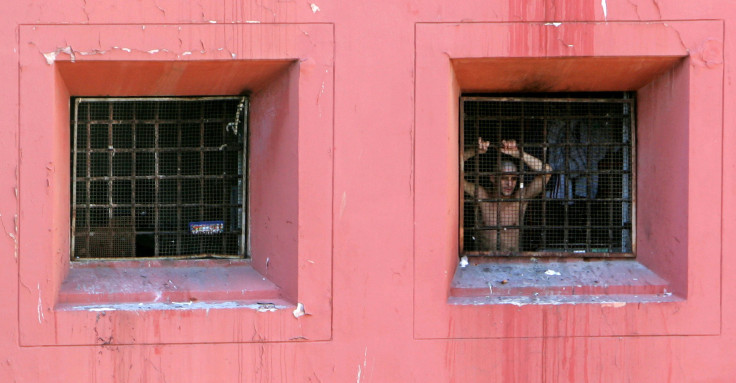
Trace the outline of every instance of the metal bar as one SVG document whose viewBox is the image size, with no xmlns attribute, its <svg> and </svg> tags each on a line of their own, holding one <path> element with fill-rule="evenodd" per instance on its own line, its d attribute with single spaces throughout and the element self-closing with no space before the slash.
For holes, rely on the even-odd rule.
<svg viewBox="0 0 736 383">
<path fill-rule="evenodd" d="M 630 145 L 627 147 L 631 147 L 629 162 L 627 163 L 631 170 L 630 185 L 629 194 L 632 201 L 630 205 L 630 217 L 631 226 L 629 242 L 630 250 L 632 253 L 636 254 L 637 243 L 636 238 L 636 230 L 637 226 L 636 217 L 636 190 L 637 176 L 636 178 L 637 168 L 637 146 L 636 133 L 637 129 L 636 118 L 637 114 L 635 100 L 631 98 L 625 93 L 624 98 L 628 100 L 628 104 L 624 107 L 628 109 L 628 114 L 625 108 L 625 112 L 628 116 L 627 120 L 630 126 L 628 134 Z"/>
<path fill-rule="evenodd" d="M 154 203 L 147 204 L 145 203 L 135 204 L 136 207 L 147 207 L 154 208 L 155 206 L 166 207 L 175 207 L 179 206 L 184 207 L 200 207 L 198 206 L 214 207 L 218 206 L 235 207 L 240 206 L 240 204 L 231 204 L 209 203 L 184 203 L 180 204 L 174 203 L 161 203 L 157 205 Z M 113 207 L 132 207 L 134 204 L 117 203 L 109 204 L 89 204 L 85 206 L 94 207 L 104 208 Z"/>
<path fill-rule="evenodd" d="M 114 192 L 113 189 L 113 185 L 112 176 L 114 175 L 113 170 L 114 155 L 115 153 L 113 143 L 113 129 L 112 125 L 108 123 L 107 125 L 108 145 L 108 173 L 111 178 L 107 183 L 108 189 L 108 194 L 109 204 L 112 205 L 114 201 L 113 196 Z M 108 227 L 113 227 L 111 222 L 114 215 L 113 209 L 111 206 L 108 210 Z M 113 104 L 108 102 L 108 110 L 109 120 L 111 120 L 113 116 Z"/>
<path fill-rule="evenodd" d="M 458 146 L 460 149 L 458 154 L 460 167 L 458 185 L 459 221 L 459 231 L 458 248 L 459 254 L 463 254 L 464 250 L 465 234 L 464 230 L 465 206 L 465 195 L 464 191 L 465 173 L 463 153 L 465 149 L 465 100 L 461 97 L 459 108 L 459 123 L 461 127 L 459 130 L 459 141 Z"/>
<path fill-rule="evenodd" d="M 180 220 L 182 216 L 182 179 L 176 179 L 177 189 L 177 194 L 176 198 L 177 202 L 176 213 L 176 222 L 180 224 L 182 223 Z M 182 254 L 181 246 L 182 240 L 182 236 L 180 231 L 177 231 L 176 242 L 176 254 Z M 177 149 L 182 149 L 182 129 L 181 125 L 177 124 Z M 182 154 L 180 150 L 177 154 L 177 176 L 181 175 L 182 161 Z M 179 107 L 178 114 L 181 118 L 181 104 L 177 103 L 178 109 Z"/>
<path fill-rule="evenodd" d="M 200 205 L 199 209 L 200 213 L 200 220 L 204 220 L 204 207 L 202 206 L 205 202 L 204 187 L 204 182 L 199 178 L 199 185 Z M 200 160 L 199 163 L 199 175 L 205 174 L 204 167 L 204 152 L 200 150 L 199 155 Z M 200 121 L 199 128 L 200 148 L 204 147 L 204 123 Z M 200 254 L 204 252 L 204 245 L 202 241 L 198 242 Z M 200 115 L 204 115 L 203 105 L 200 105 Z M 221 142 L 225 143 L 224 137 L 224 133 L 223 131 Z M 224 131 L 225 129 L 221 129 Z"/>
<path fill-rule="evenodd" d="M 151 97 L 83 97 L 77 98 L 85 102 L 112 102 L 116 103 L 125 102 L 160 102 L 164 101 L 187 102 L 216 101 L 237 100 L 241 100 L 243 96 L 215 96 L 189 97 L 165 97 L 153 96 Z"/>
<path fill-rule="evenodd" d="M 160 184 L 159 180 L 160 166 L 160 159 L 159 152 L 155 150 L 154 155 L 154 207 L 154 256 L 159 256 L 161 250 L 160 247 L 160 234 L 158 233 L 160 224 L 159 189 Z M 154 129 L 154 148 L 159 149 L 160 128 L 160 124 L 155 121 L 153 125 Z M 160 104 L 156 102 L 154 112 L 154 117 L 157 122 L 160 114 Z"/>
<path fill-rule="evenodd" d="M 77 157 L 78 149 L 78 117 L 79 101 L 74 99 L 73 106 L 73 119 L 74 125 L 72 135 L 73 135 L 72 148 L 72 162 L 71 171 L 72 175 L 71 184 L 72 185 L 71 218 L 70 252 L 72 258 L 76 256 L 75 251 L 76 228 L 77 206 L 77 183 L 78 161 Z"/>
<path fill-rule="evenodd" d="M 238 179 L 238 177 L 234 175 L 207 175 L 203 176 L 193 175 L 160 175 L 158 176 L 153 175 L 149 176 L 136 176 L 135 178 L 139 180 L 152 180 L 157 179 L 161 180 L 176 179 L 222 179 L 229 180 Z M 131 177 L 115 176 L 116 177 L 100 176 L 96 176 L 94 177 L 79 177 L 80 180 L 98 181 L 119 180 L 126 180 L 131 179 Z"/>
<path fill-rule="evenodd" d="M 190 232 L 183 230 L 161 230 L 157 231 L 147 230 L 138 230 L 140 231 L 136 231 L 136 234 L 173 234 L 182 233 L 187 234 Z M 227 230 L 222 232 L 225 234 L 236 234 L 240 232 L 238 231 Z"/>
<path fill-rule="evenodd" d="M 157 122 L 161 123 L 178 124 L 182 124 L 186 123 L 197 124 L 204 119 L 195 118 L 197 119 L 176 118 L 162 118 L 157 120 L 153 119 L 143 119 L 137 120 L 141 123 L 148 123 L 152 124 Z M 111 119 L 95 120 L 88 121 L 93 124 L 102 124 L 121 125 L 125 125 L 130 123 L 130 119 L 119 119 L 109 118 Z M 211 122 L 226 123 L 234 121 L 228 118 L 206 118 L 205 121 L 207 122 Z"/>
<path fill-rule="evenodd" d="M 570 147 L 564 147 L 564 167 L 566 172 L 570 172 L 570 167 L 569 160 L 570 152 L 569 154 Z M 569 204 L 563 204 L 564 210 L 564 226 L 569 227 Z M 563 247 L 568 251 L 567 245 L 569 238 L 569 229 L 565 228 L 563 231 Z M 570 139 L 570 124 L 566 122 L 565 127 L 565 139 L 566 141 Z M 564 185 L 565 191 L 565 197 L 571 199 L 575 196 L 567 194 L 571 191 L 567 186 L 567 184 Z M 565 105 L 567 110 L 569 115 L 571 106 L 569 103 Z"/>
<path fill-rule="evenodd" d="M 495 230 L 496 239 L 495 244 L 495 248 L 489 250 L 494 251 L 499 250 L 501 242 L 501 230 Z M 497 150 L 496 153 L 496 158 L 495 169 L 493 169 L 497 175 L 502 159 L 501 152 Z M 502 127 L 500 124 L 496 130 L 497 134 L 495 142 L 495 145 L 499 145 L 503 137 L 502 134 Z M 496 223 L 501 222 L 501 209 L 500 203 L 496 203 L 494 206 L 496 214 Z M 496 185 L 490 185 L 496 189 L 491 195 L 498 193 L 499 187 L 496 183 Z M 497 183 L 500 181 L 496 178 L 495 182 Z M 477 123 L 481 120 L 476 119 Z M 480 170 L 480 167 L 475 169 Z"/>
<path fill-rule="evenodd" d="M 136 202 L 136 188 L 137 158 L 136 153 L 134 150 L 131 154 L 131 179 L 130 177 L 131 185 L 131 212 L 133 231 L 133 237 L 137 243 L 137 227 L 138 229 Z M 136 103 L 134 103 L 132 107 L 131 136 L 131 148 L 137 148 L 137 116 Z M 139 255 L 136 248 L 135 255 Z"/>
<path fill-rule="evenodd" d="M 543 156 L 542 161 L 544 165 L 548 163 L 547 153 L 548 151 L 548 135 L 549 105 L 545 103 L 543 113 L 545 118 L 543 122 L 543 133 L 542 131 L 543 139 Z M 542 204 L 541 202 L 542 211 L 541 215 L 542 219 L 542 226 L 544 229 L 547 225 L 547 201 L 546 184 L 541 193 Z M 541 248 L 547 248 L 547 230 L 543 229 L 541 232 Z M 548 170 L 546 174 L 550 174 Z M 549 175 L 550 179 L 553 176 Z"/>
<path fill-rule="evenodd" d="M 549 224 L 544 227 L 549 228 L 559 228 L 580 229 L 584 229 L 589 227 L 595 229 L 607 229 L 612 227 L 608 225 L 571 225 L 567 226 L 563 225 L 549 225 Z M 478 229 L 481 230 L 493 230 L 514 229 L 518 229 L 522 227 L 522 225 L 492 225 L 490 226 L 479 226 Z M 613 228 L 620 229 L 627 227 L 624 225 L 620 226 L 614 225 Z M 526 226 L 537 227 L 534 225 L 528 225 Z"/>
<path fill-rule="evenodd" d="M 240 191 L 242 196 L 240 212 L 241 213 L 239 226 L 242 232 L 239 242 L 240 244 L 239 254 L 245 256 L 249 257 L 251 253 L 249 246 L 251 242 L 250 237 L 251 230 L 249 213 L 250 209 L 250 187 L 249 183 L 250 177 L 249 147 L 250 141 L 250 131 L 248 123 L 249 119 L 249 103 L 247 98 L 242 97 L 239 104 L 243 111 L 243 117 L 241 125 L 242 133 L 242 139 L 243 154 L 240 156 L 241 162 L 238 173 L 241 177 L 245 177 L 245 180 L 239 180 Z"/>
<path fill-rule="evenodd" d="M 464 96 L 460 98 L 467 101 L 479 101 L 502 102 L 506 102 L 510 103 L 515 102 L 533 102 L 556 103 L 578 103 L 576 102 L 585 103 L 629 103 L 628 99 L 616 98 L 593 98 L 557 97 L 495 97 L 491 96 L 487 97 L 483 96 Z"/>
<path fill-rule="evenodd" d="M 159 151 L 152 148 L 148 149 L 141 148 L 137 149 L 123 148 L 117 148 L 114 150 L 118 153 L 146 153 L 148 152 L 153 153 L 157 152 L 162 153 L 178 153 L 187 152 L 198 153 L 203 151 L 208 152 L 213 152 L 222 151 L 226 148 L 214 147 L 206 147 L 201 149 L 197 148 L 185 148 L 159 148 Z M 108 153 L 110 149 L 90 149 L 90 153 Z M 164 122 L 158 122 L 162 124 Z"/>
<path fill-rule="evenodd" d="M 628 175 L 632 173 L 631 171 L 610 170 L 592 171 L 584 171 L 572 170 L 567 172 L 563 171 L 550 171 L 528 172 L 534 174 L 552 174 L 573 175 L 580 176 L 584 175 L 603 174 Z M 479 173 L 481 175 L 494 175 L 499 172 L 467 172 L 466 175 L 469 174 Z M 522 173 L 518 171 L 514 172 L 504 172 L 508 174 L 521 175 Z"/>
<path fill-rule="evenodd" d="M 225 187 L 222 188 L 221 195 L 224 201 L 231 201 L 232 191 L 232 186 L 228 183 L 223 182 Z M 232 219 L 228 214 L 228 208 L 224 207 L 220 209 L 223 220 L 229 224 Z M 201 125 L 201 148 L 205 147 L 204 143 L 205 127 L 203 122 Z M 227 165 L 227 159 L 225 155 L 223 155 L 220 161 L 224 172 L 226 171 Z M 226 136 L 228 129 L 221 129 L 222 142 L 226 143 Z M 222 244 L 222 248 L 227 248 L 227 236 L 223 235 L 221 239 Z M 227 108 L 222 104 L 223 114 L 227 114 Z M 235 119 L 237 121 L 240 111 L 237 107 Z M 236 127 L 236 134 L 239 127 Z M 205 156 L 203 152 L 201 156 Z M 204 185 L 202 182 L 202 186 L 204 189 Z M 203 159 L 202 163 L 204 163 Z"/>
<path fill-rule="evenodd" d="M 212 253 L 207 253 L 205 254 L 179 255 L 167 255 L 164 259 L 171 260 L 180 260 L 203 259 L 215 258 L 216 259 L 238 259 L 243 258 L 239 255 L 235 255 Z M 114 258 L 108 257 L 104 258 L 96 257 L 88 257 L 90 258 L 79 259 L 75 259 L 76 262 L 89 262 L 100 261 L 121 260 L 125 260 L 128 258 Z M 163 257 L 136 257 L 136 260 L 142 260 L 140 261 L 151 260 L 159 260 Z"/>
<path fill-rule="evenodd" d="M 522 118 L 521 116 L 510 115 L 506 116 L 480 116 L 476 118 L 479 121 L 493 121 L 504 122 L 511 121 L 534 120 L 544 120 L 546 117 L 534 116 L 529 116 Z M 598 115 L 582 114 L 571 114 L 555 119 L 562 120 L 577 120 L 586 119 L 590 118 L 598 120 L 610 120 L 610 118 L 603 117 Z"/>
<path fill-rule="evenodd" d="M 624 252 L 584 252 L 539 251 L 535 252 L 527 251 L 515 252 L 489 251 L 467 251 L 462 254 L 464 255 L 471 256 L 494 257 L 533 257 L 538 258 L 547 257 L 570 258 L 634 258 L 636 254 Z"/>
<path fill-rule="evenodd" d="M 517 177 L 517 181 L 519 189 L 517 196 L 517 215 L 515 218 L 519 226 L 519 232 L 517 238 L 517 243 L 520 251 L 523 245 L 522 241 L 524 237 L 524 227 L 523 223 L 525 210 L 525 203 L 527 203 L 525 196 L 525 187 L 526 165 L 523 159 L 523 155 L 525 147 L 525 143 L 526 113 L 525 103 L 521 103 L 521 115 L 522 119 L 521 121 L 519 142 L 517 146 L 520 155 L 519 162 L 519 170 L 521 174 Z"/>
<path fill-rule="evenodd" d="M 86 142 L 86 147 L 88 151 L 86 157 L 87 172 L 87 176 L 91 176 L 91 154 L 88 152 L 91 147 L 91 124 L 87 123 L 86 126 L 87 139 Z M 86 212 L 86 228 L 85 232 L 90 233 L 91 229 L 91 209 L 87 207 Z M 91 202 L 91 182 L 85 182 L 86 192 L 86 201 Z M 85 248 L 89 248 L 90 244 L 89 237 L 86 238 Z M 86 112 L 88 119 L 91 115 L 90 108 L 88 105 Z"/>
<path fill-rule="evenodd" d="M 591 242 L 591 237 L 592 233 L 590 228 L 592 215 L 591 208 L 591 198 L 588 198 L 585 200 L 586 216 L 586 227 L 585 231 L 586 241 L 586 250 L 590 250 L 589 245 Z M 593 176 L 592 174 L 585 177 L 586 197 L 592 197 L 592 189 L 591 180 Z M 591 155 L 590 144 L 585 149 L 586 164 L 591 164 Z M 588 125 L 592 127 L 592 122 L 589 118 L 587 121 Z"/>
</svg>

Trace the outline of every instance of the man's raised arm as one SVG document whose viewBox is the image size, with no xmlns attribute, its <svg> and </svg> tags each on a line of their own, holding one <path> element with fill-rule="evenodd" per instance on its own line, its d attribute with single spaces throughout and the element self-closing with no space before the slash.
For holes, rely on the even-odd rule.
<svg viewBox="0 0 736 383">
<path fill-rule="evenodd" d="M 490 141 L 483 141 L 482 137 L 478 137 L 478 146 L 469 150 L 463 149 L 463 161 L 466 161 L 471 158 L 477 155 L 486 153 L 490 145 Z M 463 188 L 465 193 L 472 196 L 482 199 L 488 198 L 488 195 L 485 189 L 479 185 L 466 181 L 463 177 Z"/>
</svg>

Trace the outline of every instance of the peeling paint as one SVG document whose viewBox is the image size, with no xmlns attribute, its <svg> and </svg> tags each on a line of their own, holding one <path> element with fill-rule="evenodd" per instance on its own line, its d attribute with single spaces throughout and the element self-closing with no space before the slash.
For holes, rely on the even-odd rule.
<svg viewBox="0 0 736 383">
<path fill-rule="evenodd" d="M 316 13 L 321 10 L 320 9 L 315 3 L 310 3 L 310 6 L 313 13 Z"/>
<path fill-rule="evenodd" d="M 468 257 L 466 256 L 462 256 L 464 257 L 461 257 L 459 264 L 460 267 L 463 268 L 467 267 L 469 263 Z"/>
<path fill-rule="evenodd" d="M 358 366 L 358 370 L 356 382 L 359 383 L 360 383 L 362 378 L 362 374 L 363 370 L 367 367 L 367 346 L 364 351 L 364 359 L 362 365 L 362 369 L 360 363 Z"/>
<path fill-rule="evenodd" d="M 604 16 L 604 20 L 607 21 L 607 5 L 606 0 L 601 0 L 601 4 L 603 11 Z"/>
<path fill-rule="evenodd" d="M 263 312 L 264 303 L 247 303 L 234 301 L 222 302 L 196 302 L 191 301 L 187 302 L 129 303 L 120 303 L 100 305 L 63 305 L 62 310 L 77 311 L 142 311 L 173 310 L 205 310 L 208 314 L 210 309 L 250 309 Z M 287 306 L 268 303 L 269 307 L 269 311 L 276 311 L 288 308 Z"/>
<path fill-rule="evenodd" d="M 305 311 L 304 306 L 302 303 L 298 303 L 296 308 L 293 312 L 294 317 L 297 318 L 307 315 Z"/>
<path fill-rule="evenodd" d="M 277 308 L 275 304 L 271 303 L 258 303 L 259 306 L 257 310 L 259 312 L 273 312 L 277 311 Z"/>
<path fill-rule="evenodd" d="M 14 244 L 14 257 L 17 261 L 18 257 L 18 242 L 17 238 L 18 226 L 18 216 L 14 214 L 14 231 L 12 232 L 8 231 L 5 226 L 3 219 L 2 221 L 2 216 L 0 213 L 0 224 L 7 235 L 13 240 Z M 16 199 L 17 197 L 17 190 L 16 192 Z"/>
<path fill-rule="evenodd" d="M 38 292 L 38 303 L 37 307 L 38 319 L 39 324 L 41 324 L 44 317 L 42 301 L 41 295 L 40 284 L 39 282 L 37 286 Z"/>
<path fill-rule="evenodd" d="M 612 303 L 605 303 L 600 306 L 604 307 L 620 308 L 626 306 L 626 302 L 614 302 Z"/>
<path fill-rule="evenodd" d="M 57 57 L 61 54 L 66 54 L 70 56 L 71 62 L 75 62 L 76 59 L 74 51 L 71 46 L 67 46 L 63 47 L 60 47 L 53 51 L 52 52 L 42 53 L 48 65 L 53 65 Z"/>
<path fill-rule="evenodd" d="M 95 307 L 97 308 L 92 308 L 87 311 L 97 312 L 116 311 L 116 309 L 112 307 Z"/>
<path fill-rule="evenodd" d="M 552 22 L 550 23 L 545 23 L 544 25 L 548 26 L 552 26 L 557 27 L 561 26 L 563 24 L 560 22 Z"/>
<path fill-rule="evenodd" d="M 250 20 L 246 20 L 245 23 L 251 23 L 256 24 L 260 23 L 260 21 Z"/>
<path fill-rule="evenodd" d="M 93 51 L 89 51 L 77 52 L 77 53 L 83 56 L 94 55 L 101 55 L 107 53 L 107 51 L 105 50 L 91 50 Z"/>
<path fill-rule="evenodd" d="M 499 295 L 491 297 L 459 298 L 451 298 L 448 303 L 466 305 L 483 306 L 491 304 L 496 305 L 511 305 L 519 307 L 530 305 L 578 305 L 583 304 L 612 305 L 609 307 L 618 307 L 619 305 L 631 303 L 662 302 L 675 302 L 681 299 L 674 296 L 665 294 L 657 295 L 610 296 L 604 296 L 602 295 L 590 296 L 551 295 L 545 296 L 537 294 L 533 296 L 503 296 Z"/>
</svg>

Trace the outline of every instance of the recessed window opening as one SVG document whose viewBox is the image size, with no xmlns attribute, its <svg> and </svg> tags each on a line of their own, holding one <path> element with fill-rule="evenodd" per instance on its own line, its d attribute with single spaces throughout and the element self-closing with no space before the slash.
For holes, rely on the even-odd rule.
<svg viewBox="0 0 736 383">
<path fill-rule="evenodd" d="M 247 249 L 247 97 L 88 98 L 76 97 L 71 102 L 71 178 L 71 259 L 160 258 L 246 257 Z"/>
<path fill-rule="evenodd" d="M 461 220 L 460 241 L 462 255 L 519 256 L 630 257 L 634 255 L 635 127 L 635 101 L 631 93 L 606 93 L 590 94 L 555 94 L 511 95 L 500 97 L 461 96 Z"/>
</svg>

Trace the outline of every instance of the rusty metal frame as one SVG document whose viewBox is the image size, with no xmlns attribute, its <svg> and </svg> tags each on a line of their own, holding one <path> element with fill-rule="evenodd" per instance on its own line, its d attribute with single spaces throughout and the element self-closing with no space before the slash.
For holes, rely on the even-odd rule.
<svg viewBox="0 0 736 383">
<path fill-rule="evenodd" d="M 461 96 L 459 104 L 459 198 L 459 254 L 466 256 L 505 257 L 602 258 L 635 258 L 636 250 L 636 104 L 632 93 L 621 93 L 616 97 L 587 97 L 583 94 L 579 97 L 557 97 L 545 95 L 535 96 Z M 587 203 L 586 226 L 568 225 L 569 208 L 565 204 L 564 225 L 547 224 L 547 203 L 541 203 L 542 224 L 532 228 L 542 230 L 544 237 L 548 228 L 563 228 L 566 243 L 569 229 L 586 229 L 586 248 L 590 249 L 592 229 L 621 229 L 621 242 L 626 241 L 625 234 L 628 230 L 631 252 L 591 251 L 576 249 L 569 251 L 550 250 L 534 251 L 464 251 L 465 233 L 464 221 L 465 207 L 465 196 L 463 185 L 465 170 L 463 155 L 465 140 L 465 125 L 467 121 L 465 105 L 469 101 L 562 103 L 570 105 L 574 103 L 619 103 L 625 106 L 622 114 L 614 117 L 622 119 L 624 124 L 622 130 L 626 136 L 619 142 L 587 144 L 595 147 L 614 146 L 628 151 L 628 161 L 623 160 L 621 170 L 574 171 L 554 170 L 544 174 L 575 174 L 579 175 L 598 174 L 611 174 L 622 175 L 621 193 L 630 193 L 629 197 L 593 199 L 585 199 L 586 201 L 621 202 L 621 224 L 617 226 L 611 223 L 615 216 L 611 213 L 607 214 L 610 225 L 591 225 L 591 204 Z M 538 117 L 534 116 L 504 115 L 505 116 L 473 117 L 474 131 L 479 132 L 479 122 L 484 120 L 501 122 L 510 121 L 543 120 L 543 142 L 531 144 L 519 143 L 524 148 L 543 148 L 543 163 L 547 163 L 547 149 L 550 145 L 547 136 L 547 121 L 555 119 L 549 116 Z M 519 229 L 520 239 L 526 226 L 522 222 L 518 225 L 474 226 L 474 231 L 495 229 L 498 244 L 501 228 Z M 472 182 L 479 188 L 479 177 L 498 173 L 480 171 L 478 156 L 474 156 L 476 161 Z M 499 198 L 479 199 L 476 191 L 474 208 L 477 223 L 479 209 L 478 202 L 497 202 L 509 200 Z M 590 115 L 566 114 L 558 117 L 565 120 L 590 119 Z M 522 168 L 510 174 L 528 175 L 533 173 L 523 171 L 524 163 L 520 160 Z M 579 146 L 581 144 L 565 143 L 554 143 L 554 147 Z M 611 245 L 613 236 L 611 231 L 608 245 Z M 554 200 L 557 201 L 572 201 L 572 198 Z M 542 201 L 548 201 L 543 190 Z M 628 212 L 624 211 L 627 204 L 631 205 Z M 628 217 L 629 227 L 623 224 Z M 522 197 L 518 197 L 515 201 L 523 201 Z M 627 189 L 625 182 L 631 183 Z M 499 136 L 502 129 L 497 129 Z"/>
<path fill-rule="evenodd" d="M 74 97 L 72 108 L 73 125 L 71 154 L 72 160 L 71 179 L 70 254 L 73 261 L 128 259 L 111 257 L 99 258 L 90 257 L 80 258 L 74 254 L 77 238 L 77 182 L 80 178 L 77 173 L 79 152 L 86 155 L 86 173 L 84 178 L 87 199 L 90 203 L 84 204 L 87 224 L 90 228 L 85 239 L 88 245 L 91 232 L 90 219 L 91 209 L 95 207 L 107 208 L 111 219 L 115 208 L 122 207 L 131 209 L 131 216 L 135 217 L 135 208 L 153 208 L 155 216 L 154 221 L 154 230 L 137 230 L 133 221 L 134 234 L 154 234 L 154 259 L 235 258 L 247 257 L 249 253 L 249 236 L 248 153 L 248 99 L 244 96 L 207 96 L 205 97 Z M 159 235 L 177 234 L 177 254 L 181 251 L 182 230 L 162 230 L 159 226 L 161 208 L 177 208 L 177 217 L 182 217 L 182 208 L 191 207 L 215 207 L 225 209 L 239 209 L 240 214 L 236 217 L 238 229 L 238 255 L 206 253 L 187 255 L 160 255 L 159 242 Z M 78 115 L 80 103 L 87 102 L 105 102 L 111 106 L 115 103 L 132 102 L 199 102 L 210 101 L 238 101 L 235 118 L 206 118 L 203 108 L 197 118 L 192 119 L 178 118 L 174 120 L 159 120 L 157 108 L 153 119 L 132 119 L 117 120 L 113 119 L 113 107 L 109 109 L 109 118 L 102 120 L 92 120 L 89 115 L 85 119 L 87 139 L 87 146 L 83 151 L 79 151 L 78 132 L 80 127 Z M 227 130 L 232 129 L 237 135 L 237 129 L 243 129 L 237 174 L 204 174 L 205 153 L 223 151 L 222 147 L 205 147 L 204 123 L 227 123 L 225 130 L 222 134 L 224 139 Z M 154 175 L 136 175 L 135 165 L 131 166 L 129 176 L 114 176 L 112 157 L 108 162 L 108 176 L 91 176 L 92 153 L 111 153 L 130 153 L 134 164 L 136 155 L 142 153 L 150 153 L 154 155 Z M 199 203 L 182 203 L 181 181 L 186 179 L 209 180 L 237 180 L 242 194 L 237 196 L 235 203 L 204 203 L 204 182 L 199 182 Z M 153 148 L 142 148 L 113 148 L 113 127 L 117 124 L 148 124 L 154 126 Z M 167 123 L 186 124 L 200 124 L 199 147 L 182 147 L 182 129 L 177 129 L 177 146 L 172 148 L 159 148 L 159 123 Z M 199 153 L 199 174 L 187 175 L 178 170 L 176 175 L 160 175 L 158 155 L 166 152 L 175 153 Z M 154 180 L 154 199 L 152 203 L 135 203 L 136 180 Z M 131 184 L 131 203 L 115 203 L 113 199 L 113 180 L 129 180 Z M 91 127 L 95 124 L 107 124 L 109 148 L 91 148 Z M 159 201 L 160 180 L 177 180 L 177 203 L 164 203 Z M 91 181 L 102 181 L 107 183 L 107 204 L 91 204 Z M 137 129 L 133 128 L 131 132 L 131 143 L 136 143 Z M 177 168 L 182 169 L 182 155 L 177 155 Z M 223 195 L 224 201 L 230 200 L 231 195 Z M 222 159 L 224 170 L 227 160 L 224 155 Z M 222 236 L 223 247 L 227 242 L 227 238 Z M 223 187 L 223 194 L 232 193 Z"/>
</svg>

